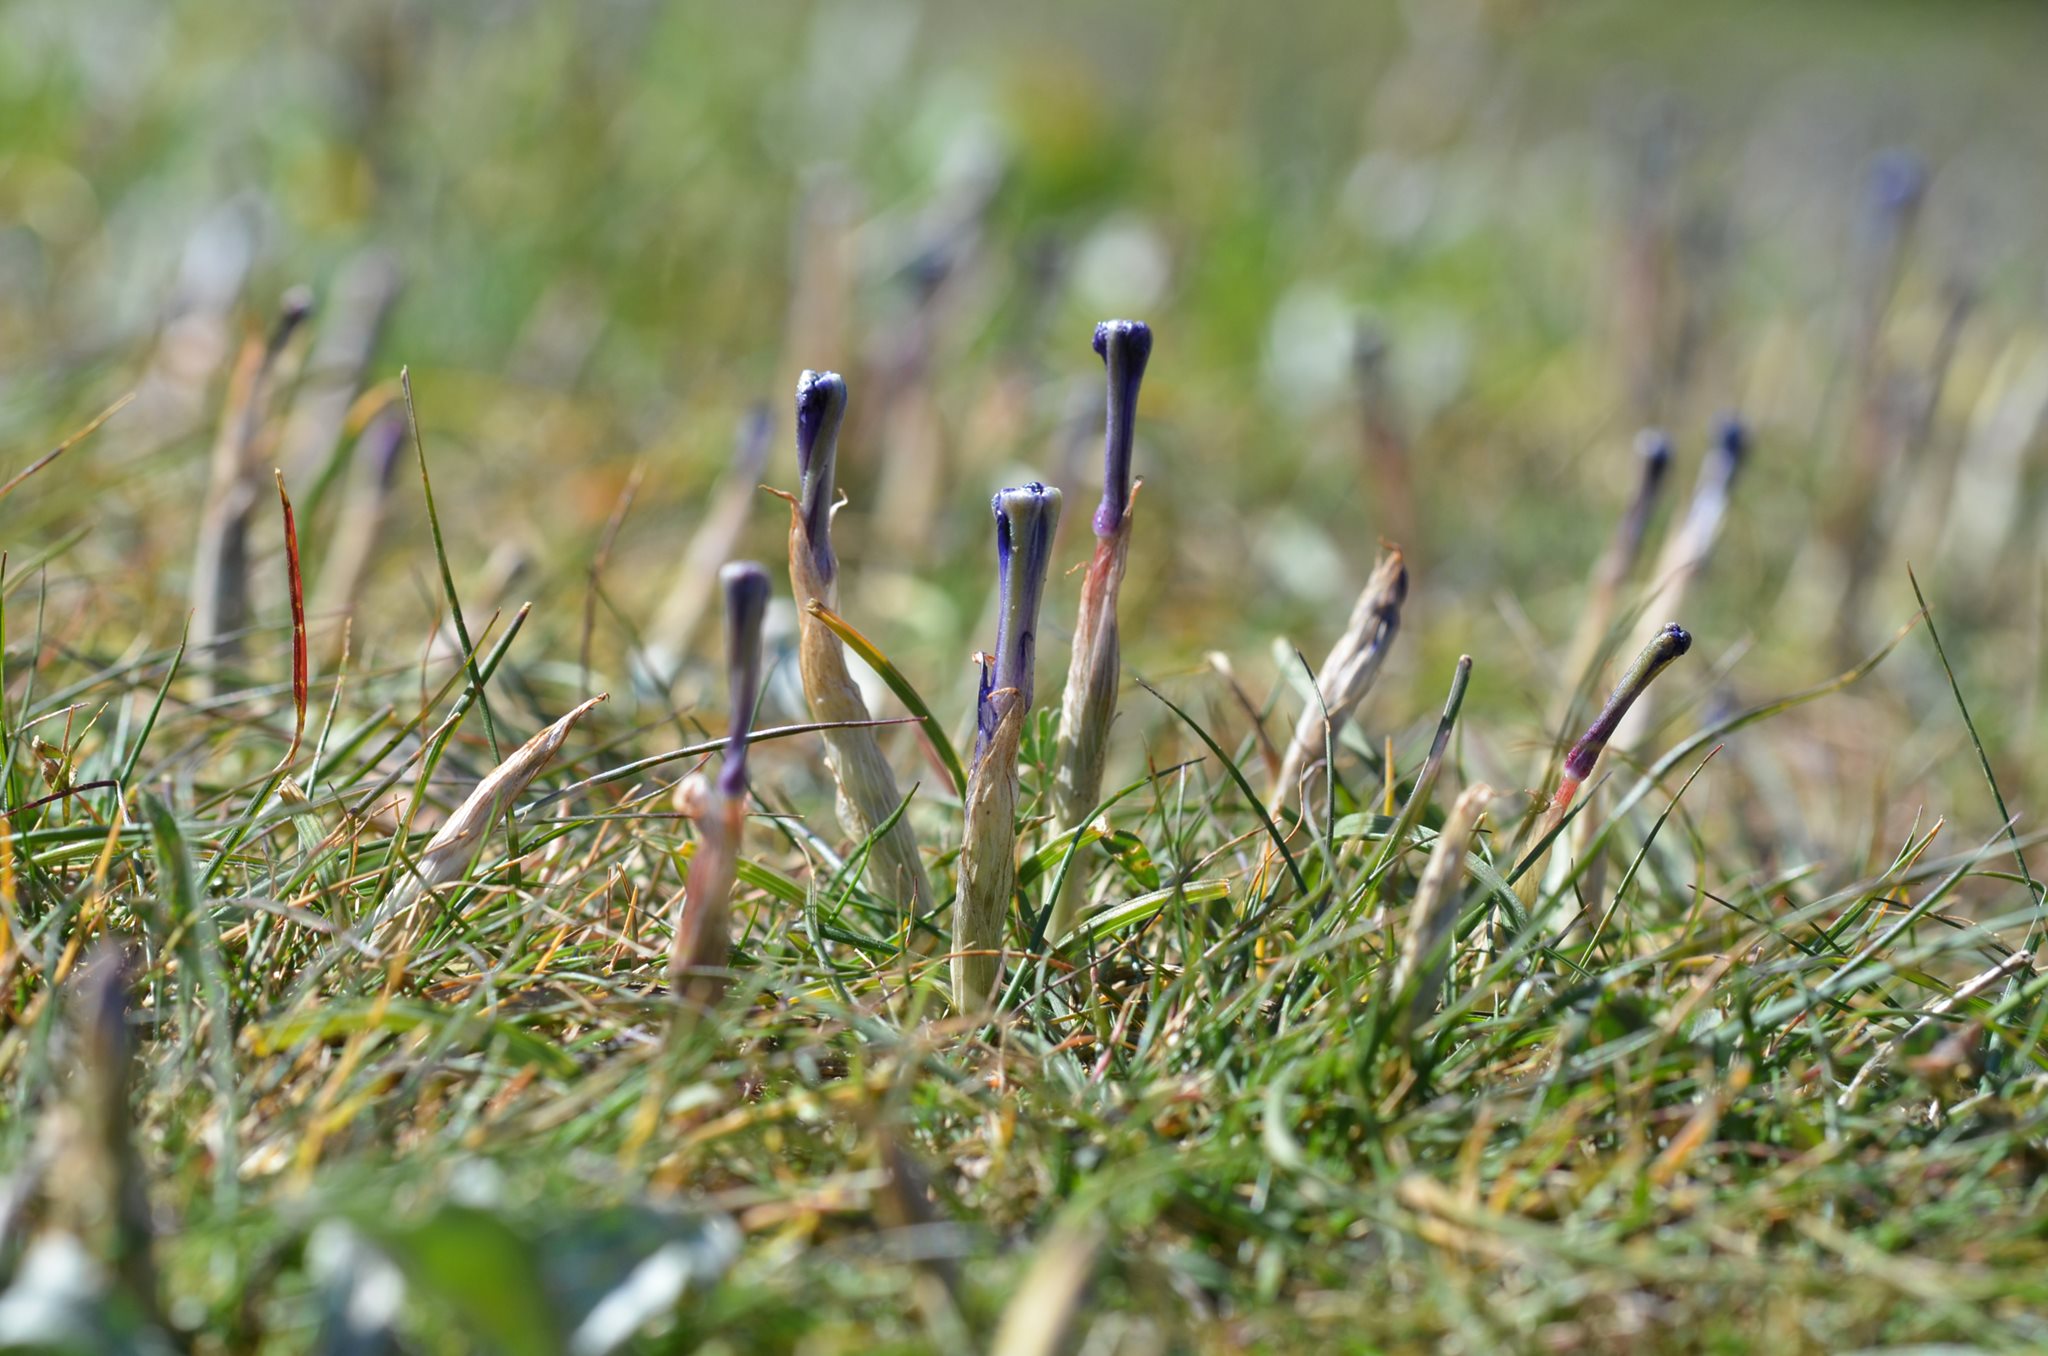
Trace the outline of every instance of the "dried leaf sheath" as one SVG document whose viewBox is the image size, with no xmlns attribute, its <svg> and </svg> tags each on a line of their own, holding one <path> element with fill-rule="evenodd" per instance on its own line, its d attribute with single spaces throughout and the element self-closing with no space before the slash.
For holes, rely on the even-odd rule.
<svg viewBox="0 0 2048 1356">
<path fill-rule="evenodd" d="M 390 892 L 380 910 L 377 928 L 384 941 L 400 921 L 413 915 L 424 894 L 460 878 L 475 860 L 489 832 L 559 750 L 576 723 L 607 696 L 600 695 L 585 701 L 529 739 L 482 779 L 433 836 L 415 860 L 413 871 Z"/>
<path fill-rule="evenodd" d="M 1323 757 L 1326 739 L 1332 743 L 1375 680 L 1396 635 L 1408 586 L 1408 576 L 1401 550 L 1394 548 L 1376 567 L 1360 595 L 1345 630 L 1331 650 L 1316 680 L 1320 701 L 1310 701 L 1301 714 L 1268 798 L 1270 808 L 1279 809 L 1293 795 L 1303 772 Z"/>
<path fill-rule="evenodd" d="M 995 998 L 1002 971 L 1003 929 L 1016 887 L 1015 818 L 1018 750 L 1025 706 L 1013 688 L 991 693 L 990 701 L 1002 709 L 994 733 L 970 770 L 965 816 L 964 845 L 960 860 L 951 974 L 956 1009 L 964 1014 L 986 1010 Z"/>
<path fill-rule="evenodd" d="M 1092 811 L 1099 798 L 1106 760 L 1109 728 L 1115 714 L 1120 668 L 1120 639 L 1116 607 L 1127 556 L 1133 510 L 1128 506 L 1115 535 L 1099 541 L 1083 582 L 1069 678 L 1062 705 L 1055 787 L 1056 806 L 1063 828 L 1075 827 Z"/>
<path fill-rule="evenodd" d="M 1494 794 L 1484 783 L 1467 787 L 1450 808 L 1421 877 L 1409 913 L 1408 928 L 1390 990 L 1397 1000 L 1405 993 L 1408 1000 L 1395 1017 L 1397 1034 L 1404 1039 L 1435 1010 L 1452 957 L 1444 947 L 1458 918 L 1464 892 L 1456 888 L 1465 874 L 1467 847 L 1486 804 Z"/>
</svg>

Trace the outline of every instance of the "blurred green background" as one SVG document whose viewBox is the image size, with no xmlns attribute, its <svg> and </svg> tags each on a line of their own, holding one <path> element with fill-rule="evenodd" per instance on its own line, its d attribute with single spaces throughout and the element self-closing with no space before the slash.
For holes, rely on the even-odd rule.
<svg viewBox="0 0 2048 1356">
<path fill-rule="evenodd" d="M 2036 448 L 2048 347 L 2041 182 L 2048 121 L 2037 92 L 2048 18 L 2036 5 L 1477 3 L 956 7 L 910 3 L 282 5 L 23 0 L 0 9 L 0 427 L 20 464 L 119 393 L 141 387 L 139 403 L 9 506 L 16 564 L 57 551 L 52 594 L 106 624 L 102 645 L 171 637 L 184 613 L 193 524 L 226 361 L 289 284 L 310 283 L 324 308 L 378 255 L 402 281 L 368 376 L 410 365 L 459 574 L 486 604 L 510 545 L 544 645 L 574 663 L 588 606 L 593 661 L 613 685 L 757 403 L 778 419 L 766 480 L 791 484 L 787 402 L 800 366 L 847 371 L 855 403 L 842 464 L 848 614 L 935 692 L 965 681 L 990 575 L 983 504 L 994 486 L 1036 473 L 1089 500 L 1101 401 L 1089 330 L 1108 314 L 1148 318 L 1160 336 L 1142 404 L 1143 509 L 1127 598 L 1131 666 L 1172 680 L 1222 649 L 1264 690 L 1288 644 L 1319 656 L 1385 538 L 1409 550 L 1417 588 L 1384 719 L 1425 723 L 1458 652 L 1479 657 L 1475 702 L 1498 719 L 1474 759 L 1517 770 L 1543 730 L 1587 572 L 1632 490 L 1634 430 L 1660 422 L 1679 440 L 1674 502 L 1689 491 L 1716 411 L 1741 410 L 1757 436 L 1723 539 L 1683 617 L 1704 643 L 1673 717 L 1814 682 L 1909 617 L 1908 558 L 1949 621 L 1996 752 L 2013 759 L 2037 733 L 2042 565 Z M 1939 671 L 1913 646 L 1869 686 L 1798 723 L 1851 842 L 1887 821 L 1872 795 L 1960 765 Z M 437 605 L 416 493 L 402 492 L 357 625 L 358 653 L 389 661 L 417 651 Z M 1873 163 L 1895 151 L 1918 157 L 1927 191 L 1894 239 L 1872 202 Z M 1863 456 L 1858 412 L 1918 400 L 1925 430 Z M 776 561 L 784 518 L 760 497 L 739 546 Z M 640 477 L 590 605 L 592 565 L 636 467 Z M 1826 527 L 1849 513 L 1876 551 L 1845 556 Z M 1360 382 L 1359 336 L 1385 346 L 1377 383 Z M 315 500 L 307 535 L 317 561 L 333 507 Z M 302 500 L 327 461 L 286 467 Z M 1070 580 L 1048 605 L 1049 628 L 1071 616 Z"/>
</svg>

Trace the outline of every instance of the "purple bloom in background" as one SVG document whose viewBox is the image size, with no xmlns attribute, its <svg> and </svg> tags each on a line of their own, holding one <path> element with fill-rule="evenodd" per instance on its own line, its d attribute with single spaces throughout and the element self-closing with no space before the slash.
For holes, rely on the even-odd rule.
<svg viewBox="0 0 2048 1356">
<path fill-rule="evenodd" d="M 734 562 L 722 568 L 720 578 L 725 598 L 731 716 L 727 746 L 719 781 L 719 793 L 729 798 L 740 797 L 745 791 L 747 744 L 755 714 L 761 675 L 763 622 L 771 587 L 766 570 L 755 562 Z"/>
</svg>

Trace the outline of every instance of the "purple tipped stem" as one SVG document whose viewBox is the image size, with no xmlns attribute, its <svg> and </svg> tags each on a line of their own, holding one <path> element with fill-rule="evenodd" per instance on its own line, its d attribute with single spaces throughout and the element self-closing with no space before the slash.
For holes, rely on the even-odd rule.
<svg viewBox="0 0 2048 1356">
<path fill-rule="evenodd" d="M 1109 538 L 1119 530 L 1131 497 L 1133 436 L 1139 391 L 1153 343 L 1152 331 L 1143 321 L 1111 320 L 1097 325 L 1093 340 L 1094 351 L 1105 361 L 1107 388 L 1107 411 L 1105 445 L 1104 496 L 1093 518 L 1093 529 L 1098 538 Z"/>
<path fill-rule="evenodd" d="M 796 395 L 797 450 L 800 476 L 799 508 L 819 579 L 829 584 L 836 576 L 836 562 L 830 542 L 830 534 L 837 438 L 848 400 L 844 380 L 835 372 L 806 370 L 801 374 Z"/>
<path fill-rule="evenodd" d="M 300 284 L 288 289 L 280 299 L 278 315 L 268 339 L 267 356 L 274 359 L 297 330 L 310 316 L 314 307 L 313 293 L 307 285 Z"/>
<path fill-rule="evenodd" d="M 1716 422 L 1714 440 L 1716 454 L 1730 479 L 1750 448 L 1750 437 L 1746 426 L 1738 416 L 1731 413 L 1720 416 Z"/>
<path fill-rule="evenodd" d="M 745 791 L 747 745 L 754 717 L 761 676 L 763 621 L 770 592 L 770 581 L 764 568 L 755 562 L 733 562 L 722 568 L 720 578 L 726 602 L 726 628 L 729 668 L 730 731 L 718 784 L 720 793 L 729 799 L 741 796 Z"/>
<path fill-rule="evenodd" d="M 1626 513 L 1617 536 L 1615 568 L 1624 572 L 1634 561 L 1662 486 L 1668 476 L 1673 454 L 1671 440 L 1662 430 L 1651 428 L 1638 433 L 1636 447 L 1641 464 L 1641 474 L 1636 495 Z"/>
<path fill-rule="evenodd" d="M 1578 788 L 1591 773 L 1599 757 L 1627 713 L 1661 671 L 1688 651 L 1693 639 L 1684 628 L 1672 622 L 1664 626 L 1641 651 L 1594 721 L 1567 753 L 1555 804 L 1560 808 L 1568 804 Z"/>
<path fill-rule="evenodd" d="M 999 710 L 993 694 L 1014 689 L 1018 706 L 1027 711 L 1032 703 L 1036 629 L 1061 502 L 1060 492 L 1035 481 L 1027 485 L 1003 490 L 993 497 L 998 557 L 998 634 L 992 662 L 984 663 L 977 706 L 976 762 L 995 732 L 1008 705 Z"/>
</svg>

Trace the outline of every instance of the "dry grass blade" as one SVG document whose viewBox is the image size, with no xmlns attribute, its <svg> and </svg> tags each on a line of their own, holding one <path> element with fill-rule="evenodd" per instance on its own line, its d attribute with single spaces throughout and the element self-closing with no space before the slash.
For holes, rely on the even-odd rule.
<svg viewBox="0 0 2048 1356">
<path fill-rule="evenodd" d="M 386 935 L 395 924 L 411 915 L 424 895 L 462 876 L 475 859 L 491 829 L 553 758 L 578 720 L 607 698 L 602 694 L 585 701 L 529 739 L 482 779 L 430 840 L 414 862 L 410 874 L 393 889 L 380 908 L 377 929 Z"/>
<path fill-rule="evenodd" d="M 1905 1030 L 1884 1045 L 1861 1066 L 1838 1098 L 1838 1105 L 1846 1109 L 1854 1106 L 1860 1091 L 1871 1078 L 1894 1059 L 1901 1049 L 1917 1036 L 1931 1028 L 1939 1017 L 1953 1010 L 1960 1004 L 1981 995 L 2003 980 L 2022 973 L 2031 978 L 2033 971 L 2033 954 L 2027 950 L 2020 950 L 2005 957 L 1992 966 L 1963 982 L 1950 994 L 1930 1004 L 1922 1015 Z"/>
<path fill-rule="evenodd" d="M 985 1011 L 996 995 L 1001 976 L 1003 931 L 1015 890 L 1015 812 L 1018 750 L 1025 705 L 1012 691 L 994 732 L 970 773 L 955 913 L 951 978 L 956 1011 L 972 1015 Z"/>
<path fill-rule="evenodd" d="M 1396 1035 L 1404 1040 L 1433 1012 L 1441 994 L 1450 959 L 1445 947 L 1457 918 L 1464 893 L 1456 888 L 1464 876 L 1468 845 L 1485 806 L 1494 796 L 1492 788 L 1481 783 L 1467 788 L 1454 803 L 1440 831 L 1409 910 L 1409 924 L 1391 987 L 1397 1002 L 1407 997 L 1396 1018 Z"/>
<path fill-rule="evenodd" d="M 1332 743 L 1372 685 L 1396 636 L 1409 581 L 1402 553 L 1395 547 L 1375 568 L 1359 598 L 1344 631 L 1331 650 L 1316 680 L 1320 702 L 1312 702 L 1303 710 L 1267 799 L 1268 808 L 1276 812 L 1285 805 L 1305 772 L 1322 758 L 1327 741 Z"/>
<path fill-rule="evenodd" d="M 118 399 L 82 427 L 63 440 L 58 445 L 0 485 L 0 499 L 4 499 L 20 485 L 55 461 L 78 443 L 101 427 L 113 416 L 136 398 L 136 393 L 131 391 Z"/>
<path fill-rule="evenodd" d="M 292 684 L 294 707 L 294 730 L 290 746 L 278 766 L 279 772 L 288 767 L 298 752 L 304 737 L 309 691 L 309 653 L 300 549 L 293 506 L 285 487 L 283 474 L 280 469 L 275 475 L 281 510 L 288 571 L 288 587 L 293 626 L 293 661 Z"/>
</svg>

